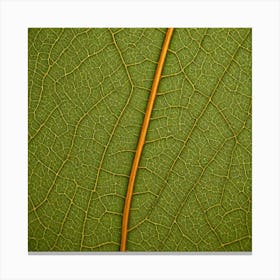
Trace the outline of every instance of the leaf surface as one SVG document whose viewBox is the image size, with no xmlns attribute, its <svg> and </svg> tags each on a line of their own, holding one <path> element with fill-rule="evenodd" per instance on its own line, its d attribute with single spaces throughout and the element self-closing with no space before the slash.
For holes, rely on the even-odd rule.
<svg viewBox="0 0 280 280">
<path fill-rule="evenodd" d="M 29 197 L 28 244 L 29 251 L 118 251 L 120 247 L 122 214 L 130 171 L 153 79 L 166 29 L 59 29 L 51 28 L 43 29 L 31 28 L 29 32 L 28 72 L 29 82 L 29 129 L 29 159 Z M 175 29 L 167 56 L 137 175 L 130 213 L 127 247 L 127 251 L 251 251 L 251 29 L 213 29 L 184 29 Z"/>
</svg>

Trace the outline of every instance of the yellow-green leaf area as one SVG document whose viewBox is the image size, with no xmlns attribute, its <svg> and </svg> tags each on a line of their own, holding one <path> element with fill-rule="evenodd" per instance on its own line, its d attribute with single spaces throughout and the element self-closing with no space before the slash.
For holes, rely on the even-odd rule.
<svg viewBox="0 0 280 280">
<path fill-rule="evenodd" d="M 28 251 L 119 251 L 120 245 L 122 215 L 130 171 L 149 95 L 166 30 L 151 28 L 30 28 L 28 33 Z M 252 65 L 251 28 L 175 28 L 166 59 L 137 175 L 130 213 L 127 247 L 127 251 L 251 251 L 252 245 L 251 217 L 252 122 L 251 111 L 252 95 L 251 78 Z"/>
</svg>

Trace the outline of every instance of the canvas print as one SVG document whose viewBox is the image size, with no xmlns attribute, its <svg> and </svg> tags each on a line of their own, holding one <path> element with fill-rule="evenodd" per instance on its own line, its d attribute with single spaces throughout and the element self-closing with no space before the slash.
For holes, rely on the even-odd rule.
<svg viewBox="0 0 280 280">
<path fill-rule="evenodd" d="M 248 28 L 29 28 L 28 33 L 28 252 L 204 252 L 250 252 L 252 248 L 252 96 L 252 30 Z"/>
</svg>

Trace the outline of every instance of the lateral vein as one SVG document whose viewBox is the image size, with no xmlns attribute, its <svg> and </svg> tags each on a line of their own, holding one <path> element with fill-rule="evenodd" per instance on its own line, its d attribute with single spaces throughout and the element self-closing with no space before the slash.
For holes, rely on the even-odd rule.
<svg viewBox="0 0 280 280">
<path fill-rule="evenodd" d="M 162 47 L 160 56 L 154 77 L 152 86 L 149 98 L 146 109 L 145 115 L 140 133 L 136 150 L 131 170 L 128 185 L 124 208 L 123 212 L 121 238 L 120 251 L 126 251 L 126 247 L 128 230 L 128 223 L 133 192 L 135 181 L 136 176 L 141 156 L 146 137 L 147 131 L 149 124 L 151 115 L 156 97 L 160 79 L 167 53 L 171 40 L 174 28 L 168 28 L 165 37 Z"/>
</svg>

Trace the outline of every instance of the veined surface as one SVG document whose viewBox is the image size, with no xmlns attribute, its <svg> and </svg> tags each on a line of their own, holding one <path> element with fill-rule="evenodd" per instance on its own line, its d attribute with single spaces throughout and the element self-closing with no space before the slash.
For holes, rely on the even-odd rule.
<svg viewBox="0 0 280 280">
<path fill-rule="evenodd" d="M 29 148 L 29 234 L 29 251 L 119 251 L 122 214 L 129 175 L 155 71 L 166 29 L 49 29 L 29 29 Z M 167 56 L 137 175 L 130 214 L 127 247 L 127 251 L 251 251 L 251 29 L 185 29 L 175 29 Z"/>
</svg>

